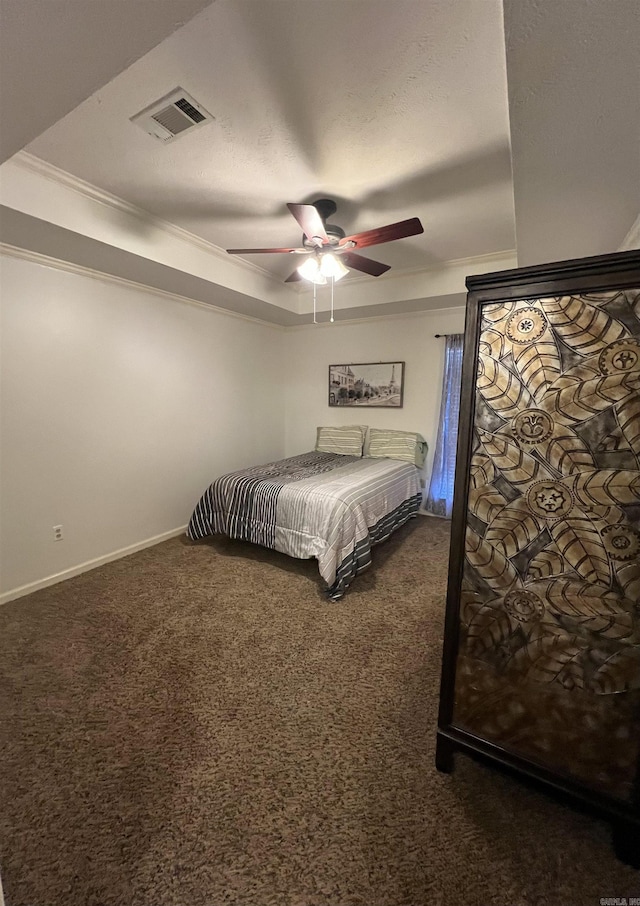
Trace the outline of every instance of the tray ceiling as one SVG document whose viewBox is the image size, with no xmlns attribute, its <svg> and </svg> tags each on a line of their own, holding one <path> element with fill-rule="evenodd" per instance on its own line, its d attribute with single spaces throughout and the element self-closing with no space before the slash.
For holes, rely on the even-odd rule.
<svg viewBox="0 0 640 906">
<path fill-rule="evenodd" d="M 529 139 L 529 121 L 560 124 L 571 100 L 574 129 L 583 128 L 581 108 L 570 90 L 580 78 L 580 63 L 569 48 L 558 63 L 557 7 L 577 5 L 525 0 L 433 0 L 218 0 L 212 3 L 156 1 L 151 5 L 164 13 L 166 37 L 150 49 L 143 42 L 125 70 L 117 54 L 109 61 L 109 46 L 102 45 L 93 74 L 86 50 L 77 71 L 85 96 L 25 146 L 29 155 L 75 179 L 179 228 L 216 248 L 300 245 L 300 229 L 286 209 L 286 202 L 310 202 L 321 196 L 335 198 L 339 211 L 330 219 L 349 234 L 418 215 L 425 233 L 366 250 L 393 269 L 376 283 L 425 273 L 421 295 L 428 301 L 430 275 L 454 261 L 513 254 L 517 235 L 527 235 L 528 246 L 519 263 L 535 262 L 536 245 L 551 226 L 544 223 L 545 187 L 574 152 L 571 137 L 558 134 L 559 161 L 540 136 Z M 213 121 L 164 144 L 145 133 L 129 119 L 179 86 L 213 115 Z M 614 89 L 629 96 L 638 54 L 633 36 L 638 17 L 627 0 L 619 0 L 620 23 L 597 15 L 598 41 L 607 48 L 622 40 L 627 50 L 610 82 L 600 77 L 601 100 L 596 109 L 605 111 Z M 640 209 L 638 191 L 620 191 L 640 170 L 630 149 L 618 154 L 615 191 L 607 218 L 607 232 L 619 243 Z M 74 25 L 97 48 L 96 28 L 114 5 L 60 0 L 57 7 L 82 16 Z M 296 264 L 286 255 L 247 256 L 247 265 L 280 285 Z M 530 51 L 535 46 L 539 63 L 555 60 L 553 103 L 535 81 L 542 78 Z M 614 250 L 610 239 L 596 238 L 583 254 Z M 584 151 L 580 173 L 591 179 L 598 168 Z M 625 128 L 630 139 L 640 119 L 632 104 Z M 365 292 L 373 279 L 350 276 L 344 279 Z M 143 2 L 115 4 L 129 14 Z M 537 187 L 527 181 L 527 171 L 537 173 Z M 40 43 L 33 37 L 27 50 L 35 54 Z M 583 45 L 592 33 L 582 21 Z M 176 27 L 176 8 L 182 9 L 182 26 Z M 14 14 L 18 0 L 3 0 Z M 591 11 L 599 4 L 575 1 Z M 63 16 L 55 32 L 62 41 Z M 36 90 L 37 73 L 26 88 Z M 526 216 L 535 209 L 537 224 Z M 593 59 L 582 68 L 593 72 Z M 51 61 L 50 82 L 57 68 Z M 28 12 L 39 4 L 26 2 Z"/>
</svg>

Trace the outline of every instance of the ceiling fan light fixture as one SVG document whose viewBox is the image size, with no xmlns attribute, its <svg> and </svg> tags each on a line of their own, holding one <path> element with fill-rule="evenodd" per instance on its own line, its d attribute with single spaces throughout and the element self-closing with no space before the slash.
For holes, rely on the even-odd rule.
<svg viewBox="0 0 640 906">
<path fill-rule="evenodd" d="M 327 279 L 321 271 L 320 265 L 316 257 L 314 256 L 308 258 L 300 265 L 297 268 L 298 273 L 304 278 L 315 284 L 322 285 L 327 284 Z"/>
<path fill-rule="evenodd" d="M 332 278 L 336 282 L 349 273 L 349 269 L 344 264 L 341 260 L 331 253 L 326 253 L 321 257 L 320 266 L 320 273 L 326 278 Z"/>
<path fill-rule="evenodd" d="M 297 268 L 298 273 L 304 278 L 315 284 L 321 285 L 325 285 L 329 278 L 336 282 L 349 273 L 349 270 L 337 257 L 330 253 L 325 253 L 321 255 L 315 255 L 308 258 Z"/>
</svg>

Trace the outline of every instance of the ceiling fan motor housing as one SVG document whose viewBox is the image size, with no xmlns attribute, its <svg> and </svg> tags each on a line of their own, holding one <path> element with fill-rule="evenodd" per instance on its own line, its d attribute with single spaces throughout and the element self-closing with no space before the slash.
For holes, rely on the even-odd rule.
<svg viewBox="0 0 640 906">
<path fill-rule="evenodd" d="M 317 210 L 324 222 L 333 214 L 337 211 L 337 205 L 334 200 L 326 198 L 321 198 L 311 203 Z"/>
<path fill-rule="evenodd" d="M 339 242 L 339 241 L 345 237 L 345 232 L 342 228 L 332 224 L 325 223 L 325 231 L 329 239 L 331 246 L 336 246 Z M 305 247 L 312 249 L 316 247 L 315 243 L 310 240 L 304 233 L 302 237 L 302 242 Z"/>
</svg>

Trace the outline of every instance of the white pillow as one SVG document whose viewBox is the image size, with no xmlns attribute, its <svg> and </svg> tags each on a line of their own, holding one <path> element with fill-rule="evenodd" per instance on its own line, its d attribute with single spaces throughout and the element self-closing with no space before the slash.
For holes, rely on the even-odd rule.
<svg viewBox="0 0 640 906">
<path fill-rule="evenodd" d="M 366 426 L 353 425 L 351 426 L 329 427 L 318 427 L 315 450 L 319 452 L 326 452 L 361 457 L 366 429 Z"/>
<path fill-rule="evenodd" d="M 427 443 L 421 435 L 416 433 L 386 429 L 370 428 L 369 430 L 363 456 L 371 458 L 388 458 L 411 462 L 420 469 L 424 463 L 428 447 Z"/>
</svg>

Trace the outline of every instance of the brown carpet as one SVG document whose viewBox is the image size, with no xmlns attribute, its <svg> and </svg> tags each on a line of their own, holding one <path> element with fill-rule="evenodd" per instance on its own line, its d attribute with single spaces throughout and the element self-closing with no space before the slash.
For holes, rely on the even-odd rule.
<svg viewBox="0 0 640 906">
<path fill-rule="evenodd" d="M 374 568 L 358 578 L 343 601 L 329 604 L 321 594 L 317 566 L 226 539 L 195 545 L 177 538 L 0 608 L 2 795 L 0 803 L 1 864 L 7 906 L 426 906 L 597 906 L 601 897 L 628 897 L 640 889 L 640 874 L 617 862 L 610 849 L 609 827 L 460 754 L 453 775 L 438 775 L 433 764 L 448 547 L 448 523 L 420 516 L 374 551 Z"/>
</svg>

